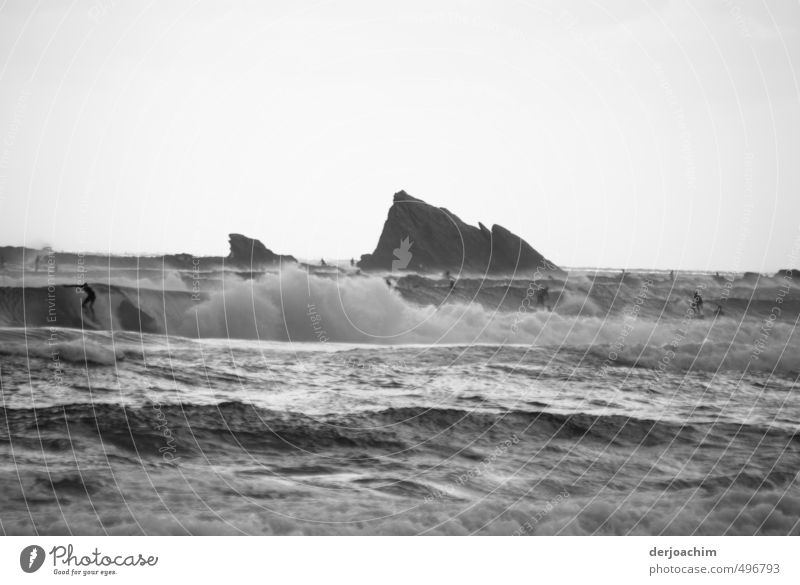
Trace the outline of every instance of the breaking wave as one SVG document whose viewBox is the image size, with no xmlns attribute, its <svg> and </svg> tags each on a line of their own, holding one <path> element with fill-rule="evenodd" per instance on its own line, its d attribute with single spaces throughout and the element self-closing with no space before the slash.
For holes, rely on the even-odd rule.
<svg viewBox="0 0 800 585">
<path fill-rule="evenodd" d="M 96 284 L 98 298 L 91 319 L 81 308 L 82 297 L 68 287 L 0 288 L 0 324 L 19 327 L 60 327 L 164 334 L 206 338 L 260 339 L 273 341 L 389 344 L 520 344 L 582 350 L 606 362 L 606 367 L 697 369 L 749 369 L 791 374 L 799 370 L 792 357 L 800 353 L 800 338 L 793 334 L 800 314 L 800 295 L 794 283 L 779 279 L 731 281 L 702 274 L 676 281 L 662 276 L 638 275 L 590 277 L 585 274 L 536 282 L 461 278 L 452 289 L 446 279 L 412 274 L 399 278 L 371 275 L 314 274 L 292 266 L 248 280 L 234 276 L 206 282 L 202 291 L 157 290 Z M 700 289 L 706 298 L 704 319 L 694 313 L 690 301 L 694 290 Z M 549 299 L 538 307 L 532 291 L 539 285 L 550 287 Z M 108 360 L 97 351 L 91 352 L 101 364 Z"/>
</svg>

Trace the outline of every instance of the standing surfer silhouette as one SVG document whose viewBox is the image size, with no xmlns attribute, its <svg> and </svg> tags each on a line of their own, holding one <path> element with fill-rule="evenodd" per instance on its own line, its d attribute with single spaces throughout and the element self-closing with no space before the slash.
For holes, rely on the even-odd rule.
<svg viewBox="0 0 800 585">
<path fill-rule="evenodd" d="M 535 297 L 537 302 L 537 306 L 544 306 L 550 311 L 552 310 L 548 304 L 549 296 L 549 286 L 539 286 L 536 291 Z"/>
<path fill-rule="evenodd" d="M 94 304 L 96 298 L 96 294 L 92 288 L 87 284 L 89 283 L 85 283 L 78 288 L 83 290 L 86 294 L 86 296 L 82 303 L 82 309 L 86 309 L 88 307 L 92 319 L 95 319 Z"/>
<path fill-rule="evenodd" d="M 695 312 L 696 316 L 703 317 L 703 300 L 700 294 L 699 290 L 696 290 L 694 294 L 693 299 L 691 305 Z"/>
</svg>

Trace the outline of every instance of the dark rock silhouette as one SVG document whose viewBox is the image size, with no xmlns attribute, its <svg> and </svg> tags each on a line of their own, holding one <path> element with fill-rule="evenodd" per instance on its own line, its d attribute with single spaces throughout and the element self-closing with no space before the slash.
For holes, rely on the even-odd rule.
<svg viewBox="0 0 800 585">
<path fill-rule="evenodd" d="M 28 261 L 32 262 L 36 255 L 41 254 L 40 250 L 18 246 L 0 246 L 0 255 L 6 263 L 10 264 L 13 263 L 22 263 L 27 258 Z"/>
<path fill-rule="evenodd" d="M 226 263 L 237 267 L 250 268 L 277 265 L 281 262 L 297 262 L 293 256 L 276 254 L 267 248 L 258 240 L 239 234 L 229 234 L 230 253 L 227 257 L 217 256 L 197 256 L 187 253 L 181 253 L 158 255 L 125 255 L 69 252 L 27 248 L 16 246 L 0 246 L 0 258 L 4 263 L 4 269 L 10 269 L 14 264 L 14 269 L 19 270 L 23 267 L 27 270 L 33 270 L 35 259 L 40 257 L 40 269 L 43 273 L 48 270 L 48 259 L 52 259 L 61 272 L 72 275 L 78 272 L 79 267 L 105 265 L 113 258 L 114 267 L 135 270 L 163 270 L 164 266 L 184 270 L 203 270 L 219 267 Z"/>
<path fill-rule="evenodd" d="M 371 254 L 362 255 L 359 267 L 366 270 L 464 271 L 478 273 L 527 273 L 533 271 L 561 271 L 558 267 L 545 258 L 520 237 L 498 225 L 493 225 L 490 230 L 480 223 L 478 227 L 467 224 L 447 209 L 435 207 L 400 190 L 394 197 L 394 202 L 390 209 L 375 251 Z"/>
<path fill-rule="evenodd" d="M 237 265 L 245 266 L 264 265 L 271 265 L 278 264 L 282 262 L 296 262 L 295 257 L 288 255 L 280 255 L 276 254 L 267 248 L 258 240 L 247 237 L 240 234 L 229 234 L 230 253 L 226 260 L 228 262 Z"/>
</svg>

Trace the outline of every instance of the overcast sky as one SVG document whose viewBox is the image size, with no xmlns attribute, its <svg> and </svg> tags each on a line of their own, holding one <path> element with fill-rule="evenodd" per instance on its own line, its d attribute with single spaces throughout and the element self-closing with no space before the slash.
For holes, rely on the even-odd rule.
<svg viewBox="0 0 800 585">
<path fill-rule="evenodd" d="M 272 250 L 306 258 L 350 258 L 373 250 L 394 192 L 403 189 L 472 223 L 502 224 L 558 265 L 764 271 L 800 264 L 800 38 L 800 9 L 795 2 L 529 2 L 245 2 L 91 0 L 84 2 L 18 0 L 0 3 L 0 244 L 51 246 L 75 251 L 227 253 L 227 233 L 240 232 L 260 239 Z"/>
</svg>

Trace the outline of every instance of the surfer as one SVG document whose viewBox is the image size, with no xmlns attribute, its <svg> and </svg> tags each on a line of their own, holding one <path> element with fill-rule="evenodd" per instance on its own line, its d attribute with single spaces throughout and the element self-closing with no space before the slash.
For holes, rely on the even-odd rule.
<svg viewBox="0 0 800 585">
<path fill-rule="evenodd" d="M 543 306 L 550 310 L 550 308 L 547 302 L 549 299 L 549 288 L 546 286 L 540 286 L 536 292 L 536 296 L 537 306 Z"/>
<path fill-rule="evenodd" d="M 87 283 L 82 284 L 84 285 L 77 287 L 83 290 L 86 294 L 86 296 L 82 303 L 82 309 L 86 309 L 88 305 L 88 307 L 90 312 L 93 319 L 95 318 L 94 307 L 94 303 L 96 299 L 96 295 L 94 291 Z"/>
<path fill-rule="evenodd" d="M 693 309 L 698 316 L 702 317 L 703 305 L 703 300 L 700 294 L 699 290 L 696 290 L 693 297 L 692 306 Z"/>
</svg>

